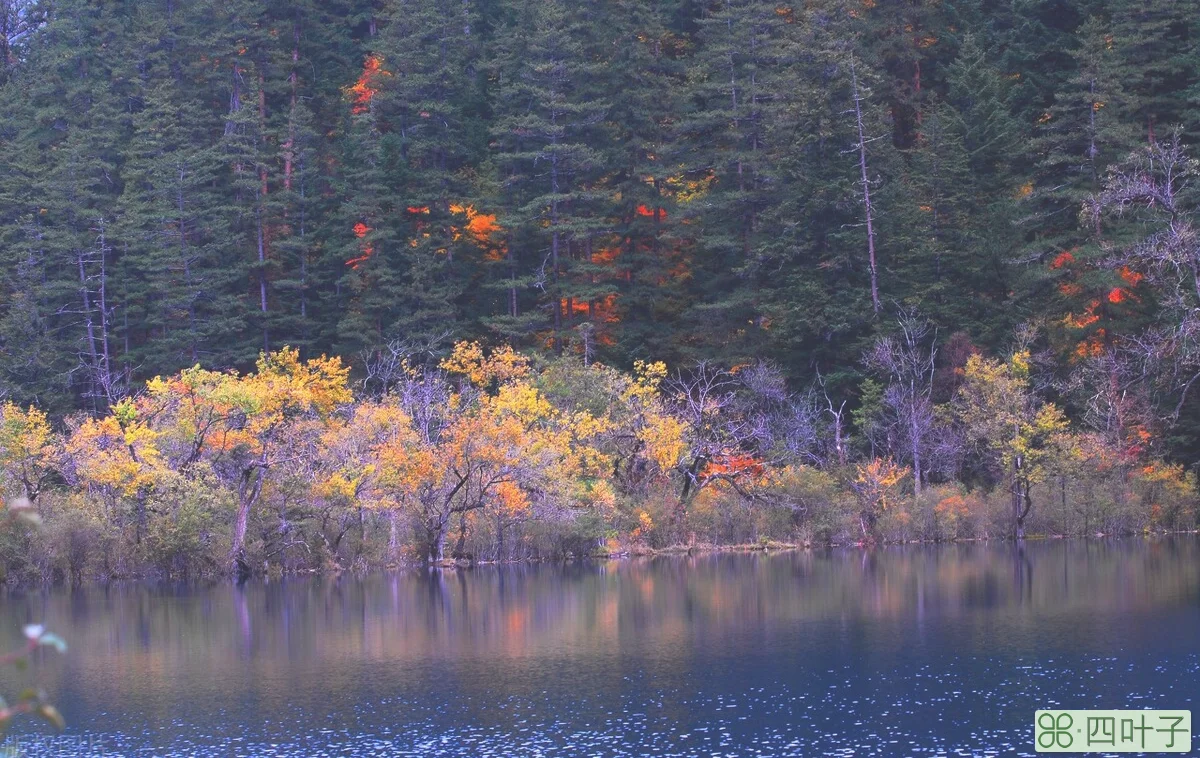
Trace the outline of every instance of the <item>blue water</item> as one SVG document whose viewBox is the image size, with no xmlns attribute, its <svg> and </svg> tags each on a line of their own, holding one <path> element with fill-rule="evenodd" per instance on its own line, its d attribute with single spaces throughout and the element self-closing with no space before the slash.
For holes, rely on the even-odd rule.
<svg viewBox="0 0 1200 758">
<path fill-rule="evenodd" d="M 11 593 L 0 599 L 0 625 L 17 645 L 20 624 L 42 620 L 72 646 L 64 657 L 47 652 L 25 677 L 43 684 L 70 724 L 61 737 L 29 725 L 14 732 L 28 755 L 173 756 L 528 756 L 1033 755 L 1032 717 L 1036 708 L 1196 708 L 1200 683 L 1200 541 L 1191 539 L 1031 543 L 1020 553 L 1010 544 L 683 557 L 585 564 L 500 567 L 203 586 L 133 585 Z"/>
</svg>

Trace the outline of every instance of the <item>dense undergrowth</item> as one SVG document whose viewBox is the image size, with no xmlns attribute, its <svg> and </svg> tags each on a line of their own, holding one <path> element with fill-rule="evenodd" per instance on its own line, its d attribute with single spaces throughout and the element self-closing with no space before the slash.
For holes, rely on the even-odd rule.
<svg viewBox="0 0 1200 758">
<path fill-rule="evenodd" d="M 1028 356 L 1018 351 L 1007 362 L 973 355 L 953 370 L 959 384 L 948 402 L 905 405 L 901 393 L 883 392 L 877 408 L 852 426 L 819 392 L 792 394 L 766 363 L 723 369 L 705 363 L 670 375 L 662 364 L 640 364 L 633 374 L 573 359 L 535 360 L 503 347 L 488 352 L 476 343 L 459 343 L 443 359 L 422 366 L 402 359 L 376 394 L 354 397 L 346 369 L 337 358 L 303 361 L 290 349 L 263 356 L 253 374 L 209 372 L 198 367 L 152 382 L 103 416 L 71 416 L 58 429 L 38 410 L 5 405 L 0 430 L 0 469 L 8 496 L 32 500 L 42 517 L 38 531 L 12 521 L 0 537 L 0 560 L 8 582 L 158 577 L 185 578 L 228 574 L 364 569 L 421 562 L 536 560 L 654 550 L 673 546 L 875 544 L 898 541 L 1162 532 L 1196 528 L 1196 485 L 1192 475 L 1093 431 L 1075 431 L 1061 412 L 1030 389 Z"/>
</svg>

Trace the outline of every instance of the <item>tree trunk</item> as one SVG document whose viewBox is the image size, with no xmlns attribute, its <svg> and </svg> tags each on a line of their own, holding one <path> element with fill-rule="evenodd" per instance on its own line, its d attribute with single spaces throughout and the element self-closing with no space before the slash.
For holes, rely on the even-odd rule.
<svg viewBox="0 0 1200 758">
<path fill-rule="evenodd" d="M 878 288 L 873 210 L 870 196 L 865 137 L 861 104 L 862 99 L 859 93 L 856 74 L 851 64 L 854 105 L 858 137 L 857 148 L 859 155 L 860 173 L 868 241 L 870 284 L 873 312 L 878 313 L 880 309 L 880 302 Z"/>
<path fill-rule="evenodd" d="M 398 518 L 395 510 L 391 510 L 388 515 L 389 525 L 388 558 L 393 563 L 397 561 L 399 557 L 399 537 Z"/>
<path fill-rule="evenodd" d="M 502 517 L 498 511 L 496 519 L 496 532 L 497 536 L 496 553 L 496 561 L 504 561 L 504 533 L 505 529 Z"/>
<path fill-rule="evenodd" d="M 248 519 L 249 513 L 261 490 L 262 481 L 265 473 L 265 467 L 257 466 L 244 474 L 239 493 L 239 503 L 232 536 L 229 560 L 231 569 L 235 570 L 239 576 L 246 576 L 250 571 L 245 554 L 245 539 L 248 527 Z"/>
<path fill-rule="evenodd" d="M 176 200 L 178 219 L 179 251 L 184 275 L 185 290 L 187 299 L 189 353 L 193 364 L 198 363 L 196 297 L 191 269 L 190 255 L 187 243 L 187 231 L 183 188 L 186 177 L 186 170 L 180 165 L 179 170 L 179 183 L 177 187 Z"/>
<path fill-rule="evenodd" d="M 86 349 L 89 357 L 90 389 L 94 402 L 99 393 L 97 381 L 99 358 L 92 311 L 93 307 L 91 301 L 84 252 L 79 250 L 76 257 L 80 282 L 80 293 L 82 301 L 86 332 Z"/>
<path fill-rule="evenodd" d="M 1022 465 L 1021 458 L 1018 456 L 1014 458 L 1013 469 L 1012 501 L 1015 524 L 1014 537 L 1019 543 L 1025 539 L 1025 521 L 1032 507 L 1032 500 L 1030 492 L 1030 482 L 1022 474 L 1021 469 Z"/>
<path fill-rule="evenodd" d="M 444 554 L 445 532 L 444 525 L 437 527 L 429 527 L 427 530 L 427 554 L 429 562 L 435 564 L 440 563 L 443 559 Z"/>
<path fill-rule="evenodd" d="M 917 399 L 914 392 L 910 402 L 910 434 L 912 450 L 914 481 L 914 499 L 919 505 L 922 489 L 922 462 L 920 450 L 920 429 L 917 420 Z"/>
<path fill-rule="evenodd" d="M 264 214 L 269 190 L 266 163 L 259 160 L 259 171 L 260 188 L 256 206 L 257 248 L 259 271 L 260 308 L 263 318 L 263 349 L 265 353 L 270 350 L 269 331 L 267 320 L 268 307 L 266 262 L 268 261 L 266 220 Z M 256 141 L 256 146 L 259 139 L 265 139 L 266 131 L 266 106 L 264 77 L 260 65 L 258 82 L 259 114 L 259 129 Z"/>
</svg>

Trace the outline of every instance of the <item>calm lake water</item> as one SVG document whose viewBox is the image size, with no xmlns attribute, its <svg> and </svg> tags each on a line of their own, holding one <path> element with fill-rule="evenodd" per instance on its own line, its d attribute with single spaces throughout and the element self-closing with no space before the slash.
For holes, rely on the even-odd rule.
<svg viewBox="0 0 1200 758">
<path fill-rule="evenodd" d="M 23 733 L 30 755 L 213 756 L 382 756 L 411 755 L 531 756 L 976 755 L 1032 754 L 1032 716 L 1037 707 L 1197 709 L 1200 691 L 1200 541 L 1131 541 L 1031 543 L 1021 555 L 1009 544 L 690 557 L 558 566 L 485 567 L 463 572 L 418 572 L 204 586 L 129 585 L 7 594 L 0 599 L 0 628 L 16 647 L 21 623 L 44 622 L 71 644 L 66 656 L 43 655 L 36 672 L 70 724 L 65 736 L 33 743 L 34 730 Z"/>
</svg>

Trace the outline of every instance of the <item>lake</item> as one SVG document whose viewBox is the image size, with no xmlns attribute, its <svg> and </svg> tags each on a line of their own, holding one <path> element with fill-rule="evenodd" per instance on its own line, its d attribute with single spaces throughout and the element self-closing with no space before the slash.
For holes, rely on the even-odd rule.
<svg viewBox="0 0 1200 758">
<path fill-rule="evenodd" d="M 71 645 L 67 655 L 41 654 L 35 672 L 70 724 L 65 734 L 49 740 L 31 726 L 16 731 L 32 755 L 193 756 L 659 756 L 1033 754 L 1032 721 L 1037 707 L 1196 709 L 1200 687 L 1200 540 L 1031 541 L 1021 552 L 1008 543 L 659 558 L 562 565 L 489 566 L 463 571 L 418 571 L 200 586 L 137 584 L 9 592 L 0 599 L 0 630 L 18 647 L 21 623 L 43 622 Z"/>
</svg>

